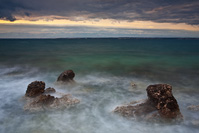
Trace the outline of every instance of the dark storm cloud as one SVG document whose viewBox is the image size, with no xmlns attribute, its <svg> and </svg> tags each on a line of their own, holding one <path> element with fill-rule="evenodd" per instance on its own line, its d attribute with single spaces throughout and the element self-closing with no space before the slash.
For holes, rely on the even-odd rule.
<svg viewBox="0 0 199 133">
<path fill-rule="evenodd" d="M 118 20 L 137 21 L 135 20 L 144 21 L 162 22 L 177 23 L 185 23 L 193 25 L 199 25 L 199 0 L 0 0 L 0 18 L 3 19 L 14 21 L 16 16 L 22 17 L 26 16 L 30 17 L 38 17 L 47 16 L 51 15 L 72 20 L 93 19 L 113 19 Z"/>
</svg>

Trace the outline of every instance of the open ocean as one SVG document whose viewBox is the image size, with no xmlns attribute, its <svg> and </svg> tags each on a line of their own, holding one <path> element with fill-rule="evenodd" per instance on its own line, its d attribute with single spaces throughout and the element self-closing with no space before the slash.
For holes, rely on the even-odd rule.
<svg viewBox="0 0 199 133">
<path fill-rule="evenodd" d="M 199 131 L 199 126 L 192 124 L 199 121 L 199 111 L 191 111 L 186 108 L 191 105 L 199 105 L 199 39 L 175 39 L 129 38 L 109 38 L 105 39 L 0 39 L 0 132 L 3 133 L 93 133 L 158 133 L 195 133 Z M 180 123 L 150 123 L 143 121 L 137 121 L 134 119 L 126 119 L 112 112 L 117 106 L 137 100 L 146 99 L 147 97 L 146 89 L 149 84 L 166 83 L 173 86 L 173 95 L 177 100 L 181 111 L 184 117 L 184 121 Z M 28 84 L 35 80 L 44 81 L 47 87 L 54 87 L 57 91 L 71 94 L 76 98 L 80 99 L 81 102 L 76 106 L 70 109 L 32 113 L 27 112 L 23 110 L 24 102 L 22 99 L 26 91 Z M 71 68 L 76 74 L 74 79 L 78 84 L 74 86 L 67 85 L 61 86 L 56 86 L 56 80 L 60 73 Z M 131 88 L 131 81 L 136 84 L 137 88 Z"/>
</svg>

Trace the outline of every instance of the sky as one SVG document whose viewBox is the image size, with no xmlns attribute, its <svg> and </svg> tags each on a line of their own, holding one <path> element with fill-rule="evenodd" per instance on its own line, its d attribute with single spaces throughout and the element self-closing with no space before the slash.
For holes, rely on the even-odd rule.
<svg viewBox="0 0 199 133">
<path fill-rule="evenodd" d="M 188 37 L 199 38 L 199 0 L 0 0 L 0 38 L 68 38 L 91 37 Z"/>
</svg>

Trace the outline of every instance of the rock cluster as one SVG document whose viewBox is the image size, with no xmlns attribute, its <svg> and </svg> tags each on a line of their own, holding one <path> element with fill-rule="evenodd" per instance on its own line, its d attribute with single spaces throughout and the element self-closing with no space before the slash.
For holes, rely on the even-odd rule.
<svg viewBox="0 0 199 133">
<path fill-rule="evenodd" d="M 56 93 L 56 91 L 55 89 L 50 87 L 46 89 L 45 88 L 45 83 L 42 81 L 34 81 L 28 85 L 27 90 L 25 95 L 26 103 L 24 106 L 24 110 L 25 110 L 33 112 L 38 111 L 42 111 L 52 109 L 56 109 L 67 108 L 72 106 L 80 102 L 78 99 L 72 98 L 72 96 L 68 94 L 61 94 L 63 95 L 59 98 L 57 98 L 49 94 Z M 59 92 L 58 94 L 60 94 Z"/>
<path fill-rule="evenodd" d="M 148 99 L 141 101 L 132 102 L 126 105 L 116 107 L 114 111 L 115 113 L 119 113 L 123 116 L 130 118 L 134 118 L 138 120 L 145 120 L 154 121 L 159 120 L 173 120 L 175 119 L 182 120 L 183 117 L 180 111 L 179 106 L 176 99 L 175 98 L 172 93 L 172 86 L 167 84 L 157 84 L 153 85 L 149 85 L 146 90 L 147 91 Z M 41 81 L 34 81 L 28 85 L 25 96 L 27 102 L 24 107 L 24 109 L 32 112 L 37 111 L 42 111 L 52 109 L 58 109 L 67 108 L 72 106 L 75 105 L 80 102 L 79 100 L 74 98 L 69 94 L 65 94 L 57 93 L 55 89 L 50 87 L 45 89 L 45 82 Z M 64 83 L 69 83 L 74 82 L 73 78 L 75 77 L 75 73 L 71 70 L 67 70 L 60 74 L 57 80 L 58 81 L 60 81 Z M 194 110 L 198 110 L 199 106 L 191 106 L 187 109 Z M 53 96 L 53 92 L 59 95 L 61 94 L 60 98 Z M 137 86 L 133 82 L 131 83 L 132 87 L 136 87 Z"/>
<path fill-rule="evenodd" d="M 123 116 L 128 117 L 133 117 L 138 119 L 153 120 L 159 120 L 168 119 L 166 120 L 173 119 L 182 119 L 182 115 L 179 108 L 177 101 L 174 97 L 172 93 L 172 86 L 167 84 L 157 84 L 155 85 L 149 85 L 146 90 L 148 95 L 148 99 L 143 102 L 137 102 L 131 103 L 127 105 L 116 107 L 117 108 L 113 111 L 120 114 Z"/>
</svg>

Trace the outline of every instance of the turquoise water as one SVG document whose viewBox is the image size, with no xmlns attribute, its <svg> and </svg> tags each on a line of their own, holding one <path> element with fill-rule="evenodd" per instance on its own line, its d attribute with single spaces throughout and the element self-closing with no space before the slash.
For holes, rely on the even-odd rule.
<svg viewBox="0 0 199 133">
<path fill-rule="evenodd" d="M 199 80 L 199 39 L 126 39 L 108 38 L 106 39 L 10 39 L 4 39 L 0 40 L 0 98 L 2 102 L 0 104 L 0 127 L 1 132 L 82 132 L 90 133 L 119 132 L 145 132 L 149 131 L 154 132 L 195 132 L 199 129 L 191 123 L 199 119 L 198 112 L 187 110 L 187 106 L 194 104 L 198 105 L 199 90 L 198 86 Z M 185 119 L 181 124 L 174 125 L 153 123 L 155 124 L 140 122 L 133 120 L 129 121 L 111 113 L 112 110 L 117 106 L 134 100 L 138 100 L 146 98 L 146 86 L 156 83 L 167 83 L 173 85 L 173 92 L 179 104 Z M 81 100 L 81 103 L 73 109 L 54 112 L 32 113 L 23 112 L 23 103 L 20 99 L 25 93 L 28 84 L 36 80 L 41 80 L 46 82 L 48 88 L 50 86 L 62 92 L 69 93 Z M 63 71 L 71 68 L 76 74 L 75 80 L 79 84 L 76 86 L 56 86 L 55 82 L 59 74 Z M 133 82 L 138 85 L 136 89 L 131 88 L 130 83 Z"/>
</svg>

